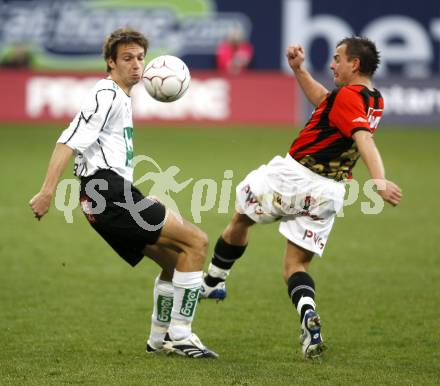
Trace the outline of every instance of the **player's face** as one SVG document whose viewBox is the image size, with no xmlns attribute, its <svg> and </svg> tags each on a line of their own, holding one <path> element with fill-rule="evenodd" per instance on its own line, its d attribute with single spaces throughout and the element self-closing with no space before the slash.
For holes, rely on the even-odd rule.
<svg viewBox="0 0 440 386">
<path fill-rule="evenodd" d="M 359 65 L 359 59 L 353 59 L 350 61 L 346 54 L 346 45 L 342 44 L 336 48 L 332 63 L 330 67 L 333 72 L 334 76 L 334 82 L 337 87 L 341 87 L 350 84 L 357 73 Z"/>
<path fill-rule="evenodd" d="M 143 47 L 133 43 L 127 44 L 120 44 L 117 49 L 116 61 L 114 61 L 110 58 L 108 62 L 111 69 L 111 76 L 114 81 L 128 92 L 141 79 L 144 66 L 144 61 L 145 53 Z"/>
</svg>

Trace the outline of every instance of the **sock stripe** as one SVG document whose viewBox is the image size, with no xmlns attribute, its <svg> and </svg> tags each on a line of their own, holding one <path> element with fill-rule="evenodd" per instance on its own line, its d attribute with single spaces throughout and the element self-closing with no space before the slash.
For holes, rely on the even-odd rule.
<svg viewBox="0 0 440 386">
<path fill-rule="evenodd" d="M 223 262 L 228 263 L 232 263 L 236 261 L 237 260 L 236 258 L 228 259 L 221 256 L 214 252 L 214 258 L 215 258 Z"/>
<path fill-rule="evenodd" d="M 293 295 L 297 292 L 301 290 L 306 290 L 311 291 L 315 296 L 315 291 L 313 287 L 306 285 L 299 285 L 292 290 L 290 294 L 290 297 L 293 301 Z"/>
</svg>

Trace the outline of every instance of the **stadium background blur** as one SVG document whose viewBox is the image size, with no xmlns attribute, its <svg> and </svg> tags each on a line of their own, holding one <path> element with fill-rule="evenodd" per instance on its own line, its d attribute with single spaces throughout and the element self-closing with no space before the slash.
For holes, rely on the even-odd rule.
<svg viewBox="0 0 440 386">
<path fill-rule="evenodd" d="M 360 10 L 351 0 L 283 0 L 267 3 L 250 0 L 150 1 L 4 1 L 0 1 L 0 61 L 8 56 L 18 44 L 33 55 L 27 69 L 0 68 L 0 155 L 3 172 L 0 207 L 0 384 L 124 384 L 205 385 L 358 384 L 437 385 L 440 372 L 439 287 L 438 164 L 440 109 L 440 11 L 434 1 L 405 2 L 372 0 Z M 323 259 L 315 261 L 311 270 L 318 281 L 318 302 L 330 351 L 320 364 L 300 361 L 295 316 L 281 280 L 282 237 L 276 233 L 276 225 L 255 229 L 250 247 L 229 280 L 230 297 L 222 304 L 200 303 L 196 325 L 207 344 L 220 353 L 222 359 L 216 363 L 186 361 L 176 358 L 143 356 L 146 325 L 153 306 L 149 297 L 157 268 L 147 261 L 133 271 L 89 230 L 78 207 L 74 211 L 72 224 L 54 206 L 40 224 L 33 219 L 27 203 L 40 186 L 55 140 L 79 108 L 81 96 L 105 73 L 100 51 L 103 38 L 114 29 L 127 24 L 144 32 L 152 41 L 147 60 L 164 53 L 180 56 L 191 70 L 193 80 L 187 96 L 169 105 L 153 101 L 139 85 L 133 95 L 136 154 L 150 156 L 157 164 L 141 165 L 135 172 L 137 178 L 151 171 L 160 172 L 175 164 L 179 169 L 178 183 L 193 177 L 194 182 L 180 192 L 167 192 L 185 217 L 197 223 L 210 237 L 210 252 L 233 207 L 233 194 L 227 207 L 220 203 L 221 187 L 229 179 L 234 186 L 249 171 L 277 154 L 283 154 L 312 111 L 286 68 L 283 49 L 295 41 L 305 45 L 309 68 L 315 77 L 332 87 L 328 66 L 336 42 L 348 34 L 363 34 L 376 41 L 382 53 L 382 66 L 375 83 L 385 96 L 385 113 L 375 140 L 382 152 L 389 177 L 403 187 L 405 198 L 398 208 L 385 207 L 378 215 L 364 215 L 362 208 L 375 205 L 361 191 L 358 200 L 345 208 L 343 217 L 338 219 Z M 238 75 L 221 75 L 214 69 L 216 45 L 238 24 L 256 51 L 250 69 Z M 355 169 L 355 178 L 362 184 L 368 177 L 362 164 Z M 147 181 L 140 186 L 146 194 L 153 186 Z M 72 178 L 71 167 L 63 177 Z"/>
</svg>

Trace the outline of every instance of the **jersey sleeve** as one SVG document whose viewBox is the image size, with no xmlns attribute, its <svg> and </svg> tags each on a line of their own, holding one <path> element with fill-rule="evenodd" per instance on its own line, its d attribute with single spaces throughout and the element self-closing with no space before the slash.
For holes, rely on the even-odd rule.
<svg viewBox="0 0 440 386">
<path fill-rule="evenodd" d="M 367 116 L 363 100 L 360 94 L 343 86 L 337 94 L 332 108 L 329 114 L 330 123 L 337 127 L 345 137 L 351 138 L 354 133 L 360 130 L 371 131 L 370 125 Z"/>
<path fill-rule="evenodd" d="M 75 117 L 68 127 L 62 133 L 57 142 L 65 144 L 74 150 L 81 153 L 98 140 L 100 132 L 104 127 L 110 114 L 116 94 L 115 90 L 109 89 L 99 89 L 91 92 L 86 98 L 81 107 L 80 111 Z"/>
</svg>

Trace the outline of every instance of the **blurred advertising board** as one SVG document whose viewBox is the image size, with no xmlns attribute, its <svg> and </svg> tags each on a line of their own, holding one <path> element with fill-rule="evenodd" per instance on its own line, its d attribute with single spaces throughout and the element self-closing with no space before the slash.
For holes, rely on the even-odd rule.
<svg viewBox="0 0 440 386">
<path fill-rule="evenodd" d="M 375 42 L 381 54 L 381 65 L 378 70 L 378 77 L 385 77 L 393 74 L 408 78 L 427 78 L 440 72 L 440 9 L 438 1 L 393 1 L 371 0 L 364 4 L 347 0 L 282 0 L 283 7 L 281 12 L 283 16 L 282 27 L 282 48 L 296 42 L 303 45 L 308 56 L 308 67 L 314 73 L 323 71 L 329 67 L 336 44 L 344 37 L 354 35 L 366 36 Z M 282 61 L 283 68 L 287 68 L 287 63 Z"/>
<path fill-rule="evenodd" d="M 190 89 L 180 100 L 170 103 L 157 102 L 148 95 L 141 84 L 136 85 L 132 92 L 133 111 L 135 123 L 162 123 L 207 124 L 266 125 L 294 125 L 298 123 L 302 114 L 299 111 L 296 85 L 293 78 L 280 72 L 250 72 L 234 76 L 221 76 L 215 71 L 193 71 Z M 102 74 L 57 73 L 2 70 L 0 74 L 0 83 L 7 92 L 2 94 L 0 102 L 0 121 L 33 122 L 70 121 L 79 110 L 83 98 Z"/>
<path fill-rule="evenodd" d="M 382 93 L 385 106 L 381 125 L 416 126 L 431 125 L 440 126 L 440 76 L 432 77 L 428 79 L 409 79 L 393 76 L 383 78 L 379 77 L 375 78 L 373 82 L 375 87 Z M 330 90 L 334 88 L 330 74 L 316 74 L 313 76 Z M 303 119 L 307 119 L 313 108 L 310 103 L 304 102 Z"/>
<path fill-rule="evenodd" d="M 35 54 L 35 69 L 98 70 L 102 67 L 101 49 L 103 38 L 116 28 L 129 25 L 143 32 L 151 41 L 147 60 L 162 53 L 172 54 L 183 58 L 190 68 L 214 69 L 215 63 L 214 57 L 218 43 L 228 35 L 232 27 L 239 25 L 245 38 L 250 40 L 256 50 L 251 68 L 261 70 L 278 70 L 287 68 L 284 52 L 286 47 L 294 43 L 300 43 L 306 48 L 307 64 L 313 73 L 324 71 L 331 59 L 336 43 L 343 38 L 354 34 L 367 36 L 376 42 L 382 54 L 382 64 L 378 76 L 398 75 L 407 78 L 427 78 L 440 72 L 440 9 L 438 1 L 396 1 L 370 0 L 365 5 L 351 0 L 278 0 L 269 2 L 250 0 L 203 0 L 193 1 L 171 0 L 58 0 L 0 0 L 0 57 L 16 43 L 27 43 Z"/>
<path fill-rule="evenodd" d="M 414 125 L 440 125 L 440 77 L 425 79 L 409 79 L 391 78 L 381 78 L 376 82 L 376 86 L 381 92 L 384 98 L 385 104 L 383 122 L 387 124 Z"/>
</svg>

